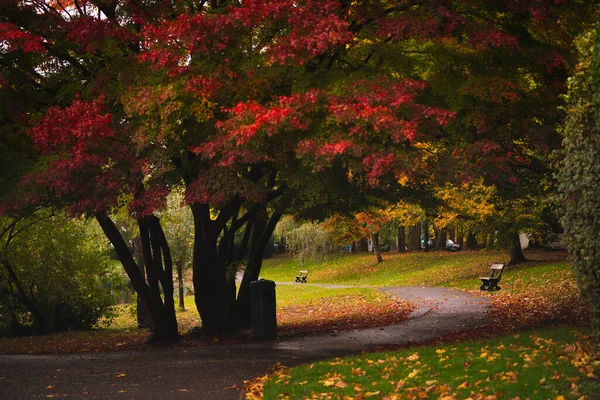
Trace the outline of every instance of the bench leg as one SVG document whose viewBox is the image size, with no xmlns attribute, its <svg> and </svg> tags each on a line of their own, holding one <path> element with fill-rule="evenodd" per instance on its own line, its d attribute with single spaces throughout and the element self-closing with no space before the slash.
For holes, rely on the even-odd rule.
<svg viewBox="0 0 600 400">
<path fill-rule="evenodd" d="M 483 280 L 482 278 L 482 285 L 480 286 L 480 290 L 483 291 L 489 291 L 490 289 L 490 281 L 488 280 Z"/>
</svg>

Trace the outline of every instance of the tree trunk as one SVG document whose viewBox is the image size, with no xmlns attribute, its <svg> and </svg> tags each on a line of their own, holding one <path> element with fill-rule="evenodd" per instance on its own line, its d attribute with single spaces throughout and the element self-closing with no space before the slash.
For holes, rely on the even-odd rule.
<svg viewBox="0 0 600 400">
<path fill-rule="evenodd" d="M 158 218 L 154 216 L 150 216 L 138 220 L 148 283 L 150 290 L 150 309 L 154 316 L 153 341 L 168 341 L 177 339 L 178 335 L 177 323 L 174 302 L 173 271 L 170 250 L 167 243 Z M 161 297 L 161 288 L 163 293 Z"/>
<path fill-rule="evenodd" d="M 405 230 L 404 226 L 399 226 L 397 229 L 397 236 L 396 240 L 397 248 L 397 252 L 405 252 L 406 248 L 406 243 Z"/>
<path fill-rule="evenodd" d="M 408 246 L 407 244 L 408 251 L 416 251 L 420 250 L 420 224 L 417 224 L 410 227 L 409 226 L 409 231 Z"/>
<path fill-rule="evenodd" d="M 136 296 L 136 310 L 138 329 L 153 329 L 153 319 L 147 304 L 140 296 Z M 134 256 L 140 271 L 143 276 L 147 275 L 146 274 L 144 263 L 143 251 L 142 250 L 141 238 L 138 236 L 132 241 L 132 248 Z"/>
<path fill-rule="evenodd" d="M 378 263 L 384 262 L 381 253 L 379 239 L 379 231 L 372 233 L 373 250 L 375 254 Z"/>
<path fill-rule="evenodd" d="M 158 218 L 152 216 L 138 221 L 139 228 L 148 280 L 148 284 L 134 259 L 132 253 L 115 224 L 106 213 L 97 213 L 96 218 L 107 237 L 113 246 L 138 295 L 147 305 L 151 314 L 154 328 L 151 340 L 156 341 L 172 341 L 178 339 L 177 323 L 174 309 L 172 275 L 172 269 L 170 265 L 170 254 Z M 159 281 L 163 288 L 165 299 L 163 304 L 159 289 Z M 163 257 L 165 262 L 165 268 L 162 267 Z"/>
<path fill-rule="evenodd" d="M 429 221 L 425 220 L 422 223 L 422 230 L 424 243 L 423 246 L 423 251 L 427 252 L 430 250 L 429 239 L 429 227 L 428 222 Z"/>
<path fill-rule="evenodd" d="M 238 326 L 241 328 L 246 328 L 250 326 L 250 294 L 249 287 L 250 283 L 258 279 L 259 277 L 264 255 L 268 242 L 274 231 L 277 224 L 283 215 L 283 213 L 287 207 L 288 202 L 284 199 L 267 221 L 266 207 L 262 209 L 254 224 L 250 252 L 250 259 L 242 280 L 238 294 L 237 302 L 238 320 Z"/>
<path fill-rule="evenodd" d="M 527 260 L 524 254 L 520 243 L 519 234 L 515 233 L 516 234 L 511 234 L 512 238 L 512 244 L 510 256 L 510 260 L 508 265 L 514 265 L 526 262 Z"/>
<path fill-rule="evenodd" d="M 185 311 L 184 296 L 184 283 L 183 270 L 183 266 L 181 263 L 176 265 L 177 278 L 178 284 L 179 311 Z"/>
<path fill-rule="evenodd" d="M 438 232 L 436 239 L 436 248 L 443 250 L 446 248 L 446 242 L 447 234 L 445 229 L 440 229 Z"/>
<path fill-rule="evenodd" d="M 197 308 L 202 321 L 202 330 L 209 336 L 221 335 L 236 330 L 235 292 L 235 274 L 227 275 L 228 261 L 226 257 L 226 252 L 223 248 L 219 252 L 219 236 L 222 232 L 217 222 L 212 220 L 210 216 L 210 207 L 206 204 L 200 204 L 196 203 L 191 206 L 194 222 L 194 246 L 192 266 L 193 274 L 194 295 Z M 228 232 L 227 238 L 232 236 L 233 232 Z"/>
<path fill-rule="evenodd" d="M 459 248 L 464 249 L 464 233 L 462 229 L 457 228 L 457 244 L 461 247 Z"/>
<path fill-rule="evenodd" d="M 368 251 L 368 243 L 367 239 L 361 238 L 357 243 L 357 251 L 359 252 L 363 252 Z"/>
<path fill-rule="evenodd" d="M 478 244 L 475 236 L 472 231 L 468 231 L 467 234 L 465 246 L 466 249 L 475 250 L 478 248 Z"/>
</svg>

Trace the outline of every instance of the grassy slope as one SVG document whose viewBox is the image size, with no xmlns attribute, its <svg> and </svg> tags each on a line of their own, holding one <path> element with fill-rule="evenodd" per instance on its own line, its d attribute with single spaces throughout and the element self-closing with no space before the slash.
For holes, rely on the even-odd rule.
<svg viewBox="0 0 600 400">
<path fill-rule="evenodd" d="M 418 348 L 337 359 L 302 366 L 289 370 L 285 369 L 273 375 L 264 388 L 264 399 L 288 398 L 293 399 L 310 398 L 339 399 L 343 398 L 406 399 L 500 399 L 593 399 L 600 390 L 600 383 L 596 377 L 599 362 L 594 362 L 587 337 L 572 329 L 561 328 L 521 333 L 487 340 Z"/>
<path fill-rule="evenodd" d="M 479 276 L 487 275 L 490 263 L 507 262 L 507 254 L 501 252 L 463 251 L 457 252 L 406 253 L 402 254 L 392 253 L 384 254 L 384 262 L 378 265 L 373 254 L 362 253 L 340 256 L 328 261 L 306 265 L 302 268 L 310 270 L 308 281 L 312 283 L 330 283 L 351 285 L 382 286 L 404 286 L 415 285 L 446 286 L 470 289 L 479 288 Z M 558 275 L 560 279 L 564 273 L 570 274 L 566 261 L 558 259 L 548 261 L 542 260 L 529 262 L 520 266 L 506 268 L 502 281 L 505 285 L 517 276 L 527 281 L 533 279 L 545 279 L 544 274 Z M 301 268 L 299 263 L 287 257 L 279 257 L 266 260 L 260 277 L 280 282 L 292 282 Z M 548 258 L 547 253 L 530 254 L 533 261 L 537 258 Z"/>
</svg>

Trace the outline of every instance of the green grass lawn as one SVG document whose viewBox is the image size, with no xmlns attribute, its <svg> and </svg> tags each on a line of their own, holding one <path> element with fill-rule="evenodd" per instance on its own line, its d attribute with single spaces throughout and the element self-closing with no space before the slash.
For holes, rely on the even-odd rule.
<svg viewBox="0 0 600 400">
<path fill-rule="evenodd" d="M 279 371 L 271 376 L 264 386 L 264 399 L 366 399 L 487 399 L 595 399 L 600 390 L 600 382 L 597 375 L 600 362 L 595 359 L 584 331 L 567 328 L 555 328 L 520 333 L 486 340 L 416 348 L 330 360 Z"/>
<path fill-rule="evenodd" d="M 380 287 L 387 286 L 409 286 L 414 285 L 437 286 L 446 286 L 467 289 L 478 289 L 480 285 L 478 277 L 489 274 L 489 265 L 493 263 L 507 263 L 509 255 L 505 252 L 471 251 L 449 252 L 436 251 L 427 253 L 419 252 L 399 254 L 395 253 L 383 253 L 384 263 L 377 264 L 374 254 L 364 253 L 340 255 L 330 260 L 318 263 L 306 264 L 301 267 L 299 262 L 287 257 L 275 257 L 264 261 L 261 278 L 282 282 L 292 282 L 301 268 L 310 271 L 308 279 L 309 283 L 324 283 Z M 542 284 L 550 278 L 563 278 L 562 274 L 570 274 L 568 264 L 563 260 L 535 260 L 538 255 L 548 258 L 546 253 L 534 253 L 529 255 L 534 261 L 506 269 L 501 282 L 505 285 L 518 277 L 518 284 L 525 287 Z"/>
</svg>

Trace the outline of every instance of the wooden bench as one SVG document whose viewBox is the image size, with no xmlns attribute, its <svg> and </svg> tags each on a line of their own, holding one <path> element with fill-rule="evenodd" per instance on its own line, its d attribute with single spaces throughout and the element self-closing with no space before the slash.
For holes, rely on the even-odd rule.
<svg viewBox="0 0 600 400">
<path fill-rule="evenodd" d="M 300 270 L 300 272 L 298 276 L 297 275 L 295 281 L 298 282 L 306 283 L 307 282 L 307 278 L 309 271 L 307 270 Z"/>
<path fill-rule="evenodd" d="M 490 267 L 491 272 L 489 276 L 485 277 L 480 277 L 482 284 L 480 290 L 492 291 L 496 290 L 500 290 L 498 283 L 501 279 L 502 274 L 505 264 L 492 264 Z"/>
</svg>

